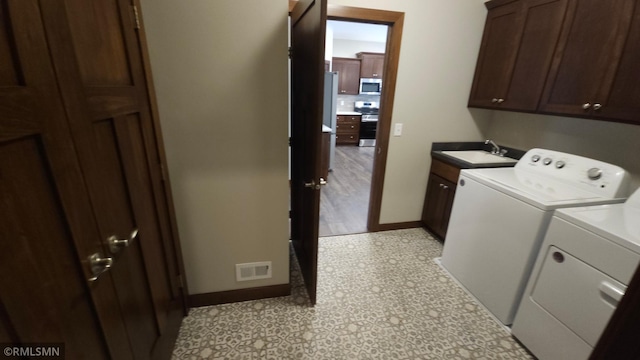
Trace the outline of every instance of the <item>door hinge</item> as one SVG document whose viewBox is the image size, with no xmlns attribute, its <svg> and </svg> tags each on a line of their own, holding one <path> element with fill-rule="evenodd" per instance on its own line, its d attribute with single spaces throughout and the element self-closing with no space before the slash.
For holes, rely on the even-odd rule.
<svg viewBox="0 0 640 360">
<path fill-rule="evenodd" d="M 141 29 L 139 16 L 138 10 L 136 5 L 131 5 L 134 18 L 134 28 L 136 29 Z"/>
<path fill-rule="evenodd" d="M 293 47 L 289 46 L 288 51 L 288 55 L 289 59 L 292 59 L 293 51 L 292 52 L 292 48 Z"/>
</svg>

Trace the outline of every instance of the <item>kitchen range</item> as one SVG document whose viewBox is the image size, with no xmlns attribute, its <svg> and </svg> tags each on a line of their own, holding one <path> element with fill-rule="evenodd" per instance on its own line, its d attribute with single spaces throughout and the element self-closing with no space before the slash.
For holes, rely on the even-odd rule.
<svg viewBox="0 0 640 360">
<path fill-rule="evenodd" d="M 359 146 L 376 146 L 376 136 L 379 114 L 379 103 L 376 102 L 355 101 L 354 111 L 362 114 L 359 136 Z"/>
</svg>

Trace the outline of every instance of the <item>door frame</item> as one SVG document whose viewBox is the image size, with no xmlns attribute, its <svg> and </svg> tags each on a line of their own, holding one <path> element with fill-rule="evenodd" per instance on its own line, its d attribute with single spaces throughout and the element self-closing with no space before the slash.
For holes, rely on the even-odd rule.
<svg viewBox="0 0 640 360">
<path fill-rule="evenodd" d="M 384 180 L 385 175 L 392 116 L 396 89 L 397 75 L 404 19 L 404 13 L 391 11 L 352 7 L 328 4 L 327 19 L 352 22 L 379 24 L 388 26 L 384 65 L 383 80 L 385 90 L 381 93 L 378 126 L 376 134 L 376 147 L 374 155 L 367 223 L 368 231 L 375 232 L 387 229 L 380 222 L 380 218 Z"/>
</svg>

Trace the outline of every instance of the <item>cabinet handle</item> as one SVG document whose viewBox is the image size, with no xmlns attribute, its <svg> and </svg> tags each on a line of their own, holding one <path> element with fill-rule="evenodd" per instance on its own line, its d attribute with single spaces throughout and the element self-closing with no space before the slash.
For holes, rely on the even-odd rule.
<svg viewBox="0 0 640 360">
<path fill-rule="evenodd" d="M 498 99 L 496 98 L 494 98 L 490 101 L 493 103 L 497 103 L 498 101 Z"/>
<path fill-rule="evenodd" d="M 595 103 L 593 106 L 593 110 L 598 110 L 602 108 L 602 105 L 599 103 Z"/>
<path fill-rule="evenodd" d="M 504 100 L 505 99 L 501 98 L 497 100 L 498 105 L 499 104 L 504 102 Z"/>
<path fill-rule="evenodd" d="M 586 103 L 582 105 L 582 108 L 585 110 L 589 109 L 590 107 L 591 109 L 591 105 L 590 103 Z"/>
<path fill-rule="evenodd" d="M 448 186 L 441 183 L 439 185 L 442 189 L 447 190 L 449 187 Z"/>
<path fill-rule="evenodd" d="M 354 129 L 356 127 L 353 125 L 351 125 L 351 129 Z"/>
</svg>

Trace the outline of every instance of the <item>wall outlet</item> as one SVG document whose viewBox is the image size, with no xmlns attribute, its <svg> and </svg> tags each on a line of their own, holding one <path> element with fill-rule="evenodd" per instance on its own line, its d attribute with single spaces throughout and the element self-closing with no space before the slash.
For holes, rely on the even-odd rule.
<svg viewBox="0 0 640 360">
<path fill-rule="evenodd" d="M 396 123 L 394 127 L 394 136 L 401 136 L 402 134 L 403 124 L 401 123 Z"/>
<path fill-rule="evenodd" d="M 250 263 L 236 264 L 236 281 L 243 281 L 263 279 L 270 278 L 272 277 L 272 261 L 266 261 L 264 262 L 258 262 Z"/>
</svg>

